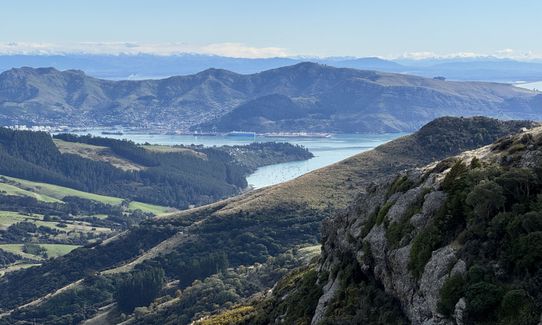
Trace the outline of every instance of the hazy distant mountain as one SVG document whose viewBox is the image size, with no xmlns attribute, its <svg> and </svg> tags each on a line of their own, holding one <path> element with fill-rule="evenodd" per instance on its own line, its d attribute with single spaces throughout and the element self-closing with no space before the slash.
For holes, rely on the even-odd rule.
<svg viewBox="0 0 542 325">
<path fill-rule="evenodd" d="M 336 67 L 349 68 L 359 69 L 366 70 L 373 70 L 387 72 L 393 72 L 400 73 L 408 71 L 409 67 L 403 65 L 395 62 L 374 57 L 367 57 L 365 58 L 337 58 L 319 59 L 315 59 L 314 62 L 328 65 Z"/>
<path fill-rule="evenodd" d="M 160 80 L 116 81 L 96 79 L 76 70 L 61 71 L 51 68 L 29 68 L 13 69 L 0 74 L 0 123 L 5 124 L 43 124 L 93 126 L 101 125 L 158 126 L 170 128 L 228 131 L 232 130 L 277 131 L 374 132 L 413 130 L 436 117 L 446 115 L 462 116 L 483 115 L 504 118 L 541 119 L 542 95 L 505 84 L 470 82 L 454 82 L 403 75 L 333 67 L 310 63 L 301 63 L 250 75 L 243 75 L 224 70 L 209 69 L 194 75 L 172 77 Z"/>
<path fill-rule="evenodd" d="M 77 69 L 95 77 L 109 79 L 126 79 L 161 78 L 179 75 L 193 74 L 211 68 L 220 68 L 242 73 L 252 73 L 297 63 L 301 60 L 286 58 L 275 58 L 257 59 L 235 58 L 210 55 L 188 54 L 164 56 L 142 54 L 138 55 L 101 55 L 79 54 L 70 54 L 68 55 L 0 55 L 0 71 L 26 66 L 35 68 L 44 67 L 54 67 L 60 70 Z"/>
<path fill-rule="evenodd" d="M 411 67 L 404 72 L 411 74 L 430 77 L 435 76 L 444 76 L 449 79 L 460 80 L 476 80 L 506 82 L 510 83 L 520 81 L 538 81 L 542 80 L 542 63 L 538 62 L 523 62 L 506 59 L 486 58 L 481 59 L 466 59 L 460 60 L 456 59 L 440 60 L 424 60 L 416 62 L 411 60 L 401 62 L 406 66 Z"/>
<path fill-rule="evenodd" d="M 363 58 L 341 57 L 319 58 L 268 58 L 258 59 L 236 58 L 197 54 L 184 54 L 167 56 L 147 55 L 109 55 L 67 54 L 65 55 L 0 55 L 0 71 L 26 66 L 37 68 L 42 67 L 54 67 L 60 70 L 77 69 L 95 77 L 109 79 L 128 79 L 161 78 L 179 75 L 194 74 L 210 68 L 217 68 L 229 70 L 237 73 L 248 74 L 300 63 L 307 60 L 336 67 L 341 67 L 399 73 L 404 73 L 429 77 L 440 76 L 455 80 L 472 80 L 505 82 L 528 81 L 542 81 L 542 62 L 538 61 L 522 62 L 506 59 L 499 59 L 491 57 L 470 58 L 432 59 L 413 60 L 409 59 L 400 59 L 394 61 L 371 57 Z"/>
<path fill-rule="evenodd" d="M 91 76 L 108 79 L 140 79 L 149 78 L 153 79 L 181 75 L 194 74 L 210 68 L 220 68 L 243 74 L 255 73 L 307 61 L 307 59 L 297 58 L 267 58 L 259 59 L 237 58 L 209 55 L 189 54 L 165 56 L 149 55 L 104 55 L 70 54 L 68 55 L 0 55 L 0 71 L 21 67 L 54 67 L 60 70 L 67 70 L 72 69 L 81 70 Z M 355 58 L 343 57 L 325 59 L 311 58 L 312 61 L 337 67 L 344 67 L 368 70 L 374 70 L 390 72 L 406 72 L 408 68 L 394 62 L 373 57 L 365 58 Z"/>
</svg>

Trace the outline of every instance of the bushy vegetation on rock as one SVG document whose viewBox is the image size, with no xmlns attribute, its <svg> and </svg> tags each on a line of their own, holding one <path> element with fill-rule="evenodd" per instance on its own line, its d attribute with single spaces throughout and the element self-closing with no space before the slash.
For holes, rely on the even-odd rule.
<svg viewBox="0 0 542 325">
<path fill-rule="evenodd" d="M 503 167 L 488 165 L 463 170 L 451 183 L 454 189 L 449 198 L 448 213 L 452 213 L 460 221 L 454 226 L 463 232 L 460 239 L 463 246 L 462 255 L 471 269 L 464 288 L 456 284 L 454 299 L 462 292 L 465 297 L 467 305 L 467 316 L 475 323 L 495 322 L 509 325 L 512 318 L 516 324 L 537 324 L 540 315 L 536 310 L 542 310 L 542 300 L 539 293 L 542 288 L 540 280 L 542 253 L 542 170 L 517 167 Z M 510 304 L 510 297 L 522 294 L 523 307 L 515 310 L 506 306 Z M 445 286 L 442 301 L 451 300 Z"/>
</svg>

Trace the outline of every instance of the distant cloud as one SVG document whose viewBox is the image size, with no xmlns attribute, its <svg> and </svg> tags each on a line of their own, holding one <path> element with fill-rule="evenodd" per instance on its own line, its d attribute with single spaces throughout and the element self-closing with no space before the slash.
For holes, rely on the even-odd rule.
<svg viewBox="0 0 542 325">
<path fill-rule="evenodd" d="M 204 53 L 221 55 L 233 57 L 253 58 L 274 57 L 285 57 L 289 56 L 289 55 L 286 49 L 275 47 L 265 47 L 261 48 L 246 46 L 242 44 L 238 43 L 219 43 L 217 44 L 212 44 L 202 47 L 201 50 Z"/>
<path fill-rule="evenodd" d="M 0 43 L 0 54 L 54 55 L 73 54 L 109 54 L 113 55 L 126 54 L 135 54 L 172 55 L 189 53 L 193 53 L 234 57 L 253 58 L 282 57 L 289 56 L 288 50 L 277 47 L 256 47 L 250 46 L 240 43 L 221 43 L 201 45 L 195 45 L 183 43 L 150 43 L 128 42 L 92 42 L 70 43 L 39 43 L 17 42 L 9 42 L 7 43 Z"/>
<path fill-rule="evenodd" d="M 491 53 L 462 52 L 443 54 L 429 51 L 413 52 L 406 52 L 397 58 L 404 59 L 420 60 L 429 59 L 458 59 L 481 58 L 489 58 L 491 57 L 501 59 L 531 60 L 542 59 L 542 53 L 536 53 L 531 51 L 523 52 L 508 48 L 500 50 Z"/>
<path fill-rule="evenodd" d="M 12 55 L 16 54 L 37 55 L 95 54 L 102 54 L 117 55 L 124 54 L 128 55 L 145 54 L 166 56 L 184 54 L 201 54 L 243 58 L 292 57 L 306 59 L 319 59 L 318 55 L 305 56 L 301 53 L 293 53 L 284 48 L 276 47 L 256 47 L 241 43 L 228 42 L 208 44 L 168 43 L 120 42 L 92 42 L 62 43 L 0 42 L 0 55 L 4 54 Z M 406 52 L 400 55 L 379 56 L 374 54 L 369 54 L 361 57 L 375 56 L 384 59 L 408 59 L 413 60 L 436 59 L 461 59 L 484 58 L 504 58 L 520 60 L 542 60 L 542 52 L 519 51 L 508 47 L 491 53 L 481 53 L 468 51 L 452 53 L 439 53 L 431 51 L 424 51 Z M 355 56 L 347 56 L 343 58 L 355 58 Z"/>
<path fill-rule="evenodd" d="M 407 52 L 402 55 L 401 58 L 404 58 L 418 60 L 436 58 L 440 58 L 444 59 L 451 58 L 472 58 L 479 57 L 487 55 L 482 55 L 478 53 L 470 52 L 460 52 L 448 54 L 438 54 L 434 52 L 426 51 L 421 52 Z"/>
</svg>

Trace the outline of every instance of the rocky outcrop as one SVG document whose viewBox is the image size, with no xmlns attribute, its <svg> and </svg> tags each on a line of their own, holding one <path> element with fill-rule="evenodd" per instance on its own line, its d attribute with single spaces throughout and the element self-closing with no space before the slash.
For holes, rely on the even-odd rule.
<svg viewBox="0 0 542 325">
<path fill-rule="evenodd" d="M 538 150 L 542 136 L 542 128 L 536 128 L 530 131 L 502 139 L 495 144 L 465 153 L 447 162 L 435 163 L 423 168 L 406 172 L 394 179 L 369 188 L 367 192 L 360 195 L 357 201 L 347 212 L 324 221 L 322 233 L 323 237 L 322 256 L 319 270 L 321 274 L 329 274 L 327 280 L 323 279 L 323 294 L 318 302 L 312 324 L 318 324 L 324 319 L 331 301 L 343 290 L 336 286 L 346 265 L 354 265 L 349 257 L 354 256 L 361 272 L 381 285 L 386 293 L 396 299 L 400 303 L 402 311 L 412 324 L 464 324 L 467 301 L 463 297 L 456 303 L 451 315 L 445 317 L 439 313 L 439 302 L 441 289 L 448 278 L 457 275 L 465 276 L 468 266 L 459 253 L 461 246 L 456 240 L 451 240 L 445 245 L 433 250 L 421 273 L 416 275 L 410 264 L 414 239 L 436 216 L 446 203 L 447 195 L 443 189 L 443 182 L 452 165 L 462 161 L 467 167 L 475 158 L 485 163 L 512 164 L 520 168 L 532 168 L 542 163 L 542 151 Z M 397 191 L 398 184 L 409 184 Z"/>
<path fill-rule="evenodd" d="M 417 202 L 423 195 L 423 204 L 420 212 L 412 215 L 409 221 L 415 229 L 421 228 L 444 203 L 445 193 L 438 191 L 439 185 L 438 177 L 431 175 L 421 182 L 422 174 L 407 175 L 413 181 L 419 184 L 403 193 L 388 194 L 385 186 L 361 197 L 353 210 L 341 217 L 325 223 L 324 228 L 323 265 L 322 269 L 331 270 L 342 262 L 340 257 L 350 252 L 355 256 L 361 267 L 383 285 L 386 292 L 398 298 L 407 317 L 415 324 L 447 324 L 447 321 L 441 320 L 437 311 L 437 303 L 439 290 L 445 280 L 449 276 L 451 268 L 460 263 L 453 247 L 449 245 L 435 251 L 426 266 L 420 279 L 415 279 L 408 266 L 411 247 L 410 243 L 402 247 L 392 248 L 387 238 L 386 224 L 400 223 L 411 206 Z M 373 226 L 369 232 L 363 237 L 362 228 L 384 202 L 393 202 L 381 224 Z M 329 279 L 317 309 L 317 314 L 323 314 L 326 303 L 333 291 L 327 290 L 330 283 L 337 283 L 338 275 Z M 366 265 L 365 258 L 367 253 L 363 251 L 363 247 L 370 247 L 371 265 Z M 312 324 L 318 324 L 319 318 L 315 317 Z M 344 238 L 351 238 L 350 242 Z M 428 189 L 433 190 L 427 194 Z"/>
</svg>

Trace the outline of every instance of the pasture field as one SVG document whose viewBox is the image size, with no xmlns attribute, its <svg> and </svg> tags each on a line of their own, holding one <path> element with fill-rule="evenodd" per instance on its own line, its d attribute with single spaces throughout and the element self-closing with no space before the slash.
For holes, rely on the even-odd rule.
<svg viewBox="0 0 542 325">
<path fill-rule="evenodd" d="M 0 191 L 11 191 L 5 194 L 36 197 L 36 199 L 48 202 L 62 202 L 61 200 L 67 196 L 74 196 L 111 205 L 122 205 L 123 199 L 115 197 L 96 194 L 73 189 L 56 185 L 45 183 L 31 181 L 5 176 L 0 176 L 8 180 L 11 184 L 0 183 Z M 140 210 L 158 215 L 163 213 L 175 211 L 175 209 L 136 201 L 133 201 L 129 203 L 128 209 L 133 210 L 139 209 Z"/>
<path fill-rule="evenodd" d="M 38 200 L 40 201 L 49 202 L 61 202 L 58 199 L 45 195 L 26 190 L 23 189 L 13 185 L 0 182 L 0 192 L 6 195 L 25 196 L 33 197 Z"/>
<path fill-rule="evenodd" d="M 115 205 L 121 204 L 123 200 L 119 198 L 91 193 L 60 186 L 51 184 L 31 181 L 10 177 L 4 177 L 16 184 L 16 186 L 31 192 L 48 196 L 60 200 L 67 196 L 74 196 L 96 201 L 106 204 Z"/>
<path fill-rule="evenodd" d="M 48 257 L 56 257 L 64 255 L 81 246 L 76 245 L 59 244 L 36 244 L 47 250 Z M 26 258 L 34 260 L 43 260 L 43 258 L 41 257 L 23 252 L 23 248 L 24 244 L 0 244 L 0 248 L 6 251 L 20 256 Z"/>
<path fill-rule="evenodd" d="M 7 211 L 0 211 L 0 228 L 6 228 L 15 223 L 24 221 L 35 222 L 41 220 L 42 220 L 43 216 L 38 214 L 22 214 L 17 212 Z"/>
<path fill-rule="evenodd" d="M 61 153 L 74 154 L 92 160 L 105 162 L 125 171 L 137 171 L 146 168 L 143 166 L 121 157 L 112 152 L 110 148 L 82 143 L 64 141 L 60 139 L 54 139 L 53 141 Z"/>
</svg>

